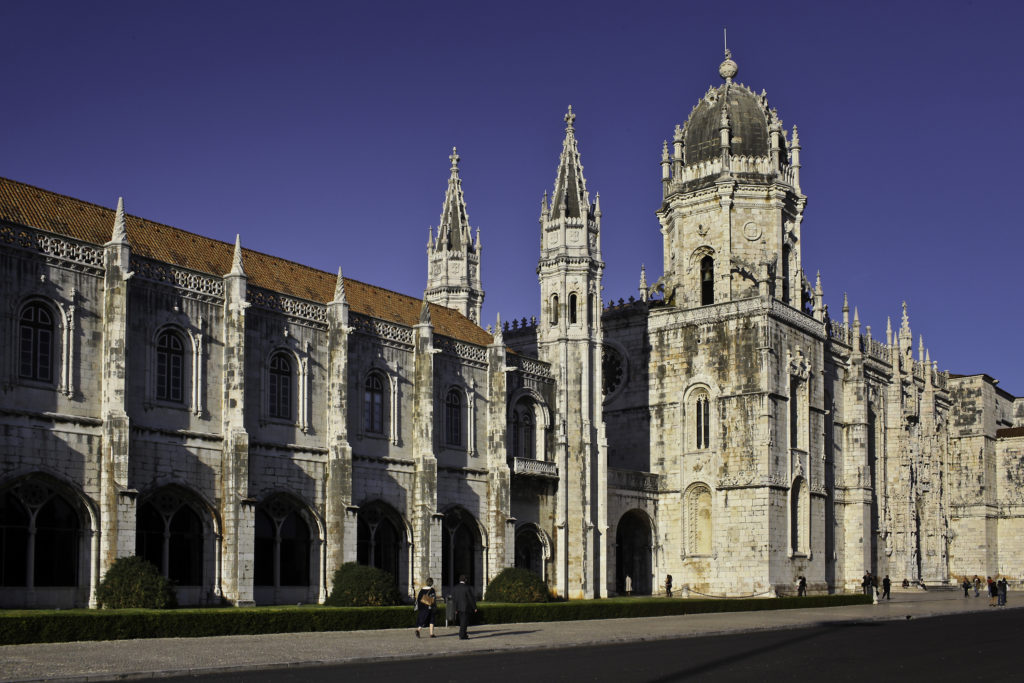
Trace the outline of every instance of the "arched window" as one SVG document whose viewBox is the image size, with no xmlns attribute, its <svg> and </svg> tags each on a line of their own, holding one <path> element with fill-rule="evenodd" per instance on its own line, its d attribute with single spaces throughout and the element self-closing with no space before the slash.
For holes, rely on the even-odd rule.
<svg viewBox="0 0 1024 683">
<path fill-rule="evenodd" d="M 559 316 L 559 298 L 557 294 L 551 296 L 550 325 L 557 325 Z"/>
<path fill-rule="evenodd" d="M 701 290 L 701 305 L 708 305 L 714 303 L 714 258 L 710 255 L 706 255 L 701 259 L 700 266 Z"/>
<path fill-rule="evenodd" d="M 801 476 L 794 480 L 791 490 L 790 508 L 791 524 L 791 547 L 793 553 L 805 553 L 808 539 L 809 525 L 809 516 L 808 512 L 809 504 L 806 484 Z"/>
<path fill-rule="evenodd" d="M 520 445 L 521 433 L 520 416 L 518 410 L 513 410 L 512 416 L 511 433 L 511 455 L 514 457 L 520 457 Z"/>
<path fill-rule="evenodd" d="M 523 410 L 520 422 L 522 433 L 520 440 L 522 447 L 522 457 L 528 459 L 533 459 L 535 456 L 535 444 L 536 434 L 532 411 L 528 407 Z"/>
<path fill-rule="evenodd" d="M 578 320 L 578 298 L 576 293 L 570 293 L 568 301 L 569 324 L 576 324 Z"/>
<path fill-rule="evenodd" d="M 704 484 L 696 484 L 688 491 L 686 507 L 688 531 L 688 553 L 694 555 L 712 555 L 712 499 L 709 487 Z"/>
<path fill-rule="evenodd" d="M 367 377 L 364 387 L 364 428 L 366 432 L 374 434 L 384 434 L 384 381 L 378 373 L 372 373 Z"/>
<path fill-rule="evenodd" d="M 41 483 L 29 481 L 0 493 L 0 586 L 49 587 L 78 585 L 80 537 L 80 521 L 75 509 L 63 498 Z"/>
<path fill-rule="evenodd" d="M 179 335 L 171 331 L 164 331 L 157 337 L 156 398 L 162 400 L 177 402 L 184 402 L 184 378 L 183 374 L 184 360 L 184 346 Z"/>
<path fill-rule="evenodd" d="M 294 507 L 277 496 L 269 506 L 261 506 L 256 512 L 255 545 L 255 585 L 279 587 L 284 586 L 310 586 L 310 558 L 311 536 L 308 524 Z"/>
<path fill-rule="evenodd" d="M 800 402 L 799 397 L 801 385 L 800 379 L 792 375 L 790 378 L 790 395 L 789 399 L 790 417 L 790 444 L 792 448 L 798 448 L 800 443 Z"/>
<path fill-rule="evenodd" d="M 164 494 L 157 497 L 157 502 L 147 501 L 140 506 L 137 514 L 136 553 L 158 567 L 163 575 L 182 586 L 197 586 L 202 584 L 205 535 L 200 517 L 191 507 L 175 496 Z"/>
<path fill-rule="evenodd" d="M 55 324 L 53 315 L 47 307 L 40 303 L 33 302 L 26 305 L 22 310 L 19 322 L 19 376 L 26 379 L 50 383 L 53 379 L 53 355 Z"/>
<path fill-rule="evenodd" d="M 514 457 L 532 459 L 538 457 L 538 450 L 536 424 L 536 420 L 534 412 L 535 405 L 530 399 L 522 399 L 514 405 L 511 416 L 510 433 L 510 455 Z"/>
<path fill-rule="evenodd" d="M 695 394 L 693 403 L 694 405 L 694 416 L 695 448 L 699 450 L 710 448 L 710 402 L 707 392 L 701 391 Z"/>
<path fill-rule="evenodd" d="M 282 351 L 271 355 L 269 371 L 268 412 L 269 417 L 288 420 L 292 419 L 292 408 L 291 403 L 293 380 L 292 364 L 287 354 Z"/>
<path fill-rule="evenodd" d="M 460 575 L 467 576 L 467 585 L 476 588 L 477 582 L 477 568 L 482 562 L 482 544 L 476 520 L 469 512 L 461 508 L 455 508 L 447 512 L 444 517 L 442 527 L 442 584 L 449 587 L 456 586 Z"/>
<path fill-rule="evenodd" d="M 451 446 L 460 446 L 462 442 L 462 405 L 461 396 L 459 390 L 453 388 L 447 393 L 445 409 L 446 427 L 445 433 L 446 437 L 446 443 Z"/>
<path fill-rule="evenodd" d="M 782 259 L 782 300 L 788 304 L 790 301 L 790 263 L 791 247 L 785 244 L 783 248 Z"/>
</svg>

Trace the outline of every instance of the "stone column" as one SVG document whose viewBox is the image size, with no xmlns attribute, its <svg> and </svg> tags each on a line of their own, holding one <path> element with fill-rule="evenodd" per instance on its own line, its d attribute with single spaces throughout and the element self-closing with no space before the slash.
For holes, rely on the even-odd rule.
<svg viewBox="0 0 1024 683">
<path fill-rule="evenodd" d="M 487 431 L 486 452 L 488 476 L 488 514 L 486 523 L 490 539 L 488 551 L 490 572 L 485 578 L 485 585 L 497 573 L 514 562 L 514 528 L 509 528 L 510 513 L 510 473 L 507 458 L 506 436 L 507 418 L 506 405 L 507 399 L 506 351 L 500 329 L 487 350 L 488 365 L 487 388 Z"/>
<path fill-rule="evenodd" d="M 335 297 L 328 305 L 328 380 L 326 401 L 328 457 L 325 474 L 324 506 L 326 551 L 320 600 L 325 601 L 335 572 L 345 561 L 346 531 L 346 511 L 352 504 L 352 451 L 347 437 L 348 411 L 348 344 L 350 329 L 348 324 L 349 308 L 345 295 L 344 281 L 339 268 Z"/>
<path fill-rule="evenodd" d="M 102 453 L 101 457 L 99 570 L 101 577 L 117 558 L 133 555 L 135 551 L 136 492 L 129 488 L 130 421 L 126 411 L 126 363 L 128 296 L 128 281 L 133 274 L 130 270 L 131 249 L 127 237 L 123 202 L 119 198 L 112 238 L 104 247 L 104 267 L 101 360 L 101 381 Z M 90 604 L 95 605 L 95 595 L 90 595 Z"/>
<path fill-rule="evenodd" d="M 249 497 L 249 438 L 245 426 L 245 364 L 247 278 L 242 268 L 240 240 L 236 242 L 232 271 L 224 276 L 225 307 L 223 336 L 224 342 L 223 385 L 223 441 L 220 504 L 223 524 L 221 585 L 224 598 L 238 606 L 253 605 L 254 541 L 255 508 Z"/>
<path fill-rule="evenodd" d="M 439 540 L 440 535 L 434 533 L 434 516 L 437 506 L 437 463 L 434 451 L 434 366 L 433 328 L 430 317 L 429 305 L 425 300 L 421 310 L 420 323 L 414 327 L 413 426 L 413 455 L 415 463 L 415 478 L 412 502 L 413 548 L 412 577 L 411 584 L 422 585 L 435 569 L 431 561 L 432 556 L 440 552 L 432 553 L 432 541 L 435 535 Z"/>
</svg>

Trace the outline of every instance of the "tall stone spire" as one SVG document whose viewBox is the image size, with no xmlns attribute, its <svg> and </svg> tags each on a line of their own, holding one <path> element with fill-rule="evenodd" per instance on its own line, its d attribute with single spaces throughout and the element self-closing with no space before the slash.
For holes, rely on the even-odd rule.
<svg viewBox="0 0 1024 683">
<path fill-rule="evenodd" d="M 566 123 L 566 131 L 555 183 L 550 212 L 552 218 L 567 217 L 577 219 L 588 212 L 590 204 L 576 139 L 574 135 L 574 123 L 576 116 L 570 105 L 564 119 Z"/>
<path fill-rule="evenodd" d="M 459 172 L 460 157 L 453 146 L 449 159 L 451 163 L 449 179 L 435 240 L 432 232 L 427 244 L 428 266 L 428 278 L 425 297 L 429 302 L 455 309 L 475 322 L 479 322 L 484 295 L 480 275 L 480 245 L 479 228 L 474 242 L 471 230 Z"/>
</svg>

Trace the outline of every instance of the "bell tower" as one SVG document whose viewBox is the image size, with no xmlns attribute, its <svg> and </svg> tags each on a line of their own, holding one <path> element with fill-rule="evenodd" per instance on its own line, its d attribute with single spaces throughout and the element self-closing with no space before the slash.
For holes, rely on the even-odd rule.
<svg viewBox="0 0 1024 683">
<path fill-rule="evenodd" d="M 574 130 L 575 115 L 570 106 L 565 118 L 566 130 L 551 200 L 545 193 L 541 209 L 541 252 L 538 268 L 541 293 L 541 317 L 537 330 L 539 358 L 551 364 L 557 382 L 553 424 L 556 459 L 560 479 L 557 504 L 558 547 L 556 573 L 559 593 L 571 598 L 603 597 L 606 593 L 606 445 L 602 413 L 601 376 L 602 343 L 601 312 L 601 282 L 604 265 L 600 249 L 600 195 L 590 202 Z"/>
<path fill-rule="evenodd" d="M 451 163 L 449 180 L 440 218 L 436 239 L 431 227 L 427 245 L 428 267 L 428 277 L 425 299 L 429 302 L 457 310 L 471 320 L 479 324 L 484 293 L 481 283 L 480 270 L 480 259 L 481 249 L 479 227 L 473 242 L 459 171 L 459 156 L 454 146 L 450 158 Z"/>
</svg>

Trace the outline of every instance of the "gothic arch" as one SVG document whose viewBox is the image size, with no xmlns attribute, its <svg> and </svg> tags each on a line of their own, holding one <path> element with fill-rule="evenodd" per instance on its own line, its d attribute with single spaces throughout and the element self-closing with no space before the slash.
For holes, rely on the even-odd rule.
<svg viewBox="0 0 1024 683">
<path fill-rule="evenodd" d="M 0 485 L 0 553 L 0 606 L 23 606 L 26 590 L 46 595 L 46 600 L 62 607 L 84 607 L 95 587 L 97 576 L 98 511 L 94 502 L 74 483 L 46 471 L 33 470 L 6 477 Z"/>
<path fill-rule="evenodd" d="M 718 393 L 710 382 L 698 379 L 683 391 L 683 399 L 682 403 L 684 430 L 684 452 L 701 451 L 714 451 L 718 445 L 716 435 L 718 431 L 717 414 L 717 401 Z"/>
<path fill-rule="evenodd" d="M 549 535 L 535 523 L 530 522 L 519 525 L 516 529 L 514 540 L 515 549 L 514 554 L 514 566 L 518 568 L 527 569 L 539 575 L 542 579 L 547 580 L 547 563 L 551 561 L 553 542 Z"/>
<path fill-rule="evenodd" d="M 255 510 L 254 577 L 254 597 L 259 604 L 286 604 L 309 601 L 318 587 L 321 534 L 321 526 L 314 512 L 305 502 L 290 492 L 275 491 L 263 497 Z"/>
<path fill-rule="evenodd" d="M 441 534 L 442 538 L 442 572 L 441 585 L 449 589 L 457 583 L 460 575 L 465 574 L 468 579 L 467 583 L 479 594 L 485 581 L 487 538 L 486 530 L 476 516 L 460 505 L 453 505 L 446 508 L 443 513 Z"/>
<path fill-rule="evenodd" d="M 197 346 L 193 337 L 186 328 L 176 322 L 169 322 L 158 326 L 153 333 L 148 350 L 146 369 L 147 373 L 146 392 L 146 398 L 179 403 L 196 412 L 196 384 L 195 369 Z M 169 399 L 160 397 L 159 384 L 159 341 L 164 334 L 171 334 L 182 343 L 181 394 L 180 399 Z"/>
<path fill-rule="evenodd" d="M 74 350 L 75 308 L 73 304 L 66 305 L 50 296 L 41 294 L 29 294 L 18 301 L 14 307 L 13 313 L 14 323 L 11 327 L 10 348 L 15 350 L 11 355 L 12 377 L 21 379 L 20 357 L 21 341 L 21 319 L 27 308 L 34 305 L 42 307 L 50 317 L 52 328 L 50 344 L 50 377 L 46 381 L 26 377 L 23 381 L 34 382 L 52 386 L 66 396 L 71 397 L 74 393 L 74 373 L 76 362 Z"/>
<path fill-rule="evenodd" d="M 358 386 L 359 406 L 358 417 L 360 434 L 389 438 L 393 445 L 398 445 L 398 413 L 397 380 L 391 368 L 385 364 L 375 361 L 362 375 Z M 368 396 L 368 384 L 374 376 L 379 380 L 382 393 L 379 406 L 381 411 L 379 422 L 373 417 L 376 406 Z M 375 429 L 379 426 L 380 430 Z"/>
<path fill-rule="evenodd" d="M 615 548 L 616 590 L 619 594 L 648 595 L 652 593 L 654 572 L 654 552 L 658 535 L 654 520 L 644 509 L 632 508 L 624 513 L 616 523 L 615 534 Z"/>
<path fill-rule="evenodd" d="M 390 573 L 399 587 L 405 586 L 409 583 L 411 557 L 409 552 L 412 542 L 412 530 L 410 524 L 396 508 L 378 497 L 360 505 L 357 514 L 357 522 L 356 559 L 359 564 L 376 567 Z"/>
</svg>

